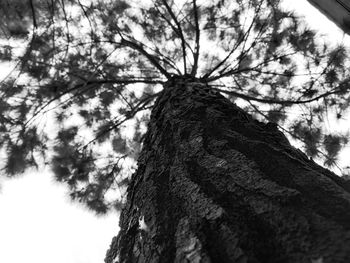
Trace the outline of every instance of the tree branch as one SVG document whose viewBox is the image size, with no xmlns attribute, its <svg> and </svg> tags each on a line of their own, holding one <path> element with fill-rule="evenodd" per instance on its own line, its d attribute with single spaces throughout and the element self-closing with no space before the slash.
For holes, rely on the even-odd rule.
<svg viewBox="0 0 350 263">
<path fill-rule="evenodd" d="M 290 56 L 295 54 L 298 52 L 292 52 L 292 53 L 279 56 L 280 57 L 264 60 L 258 64 L 252 67 L 242 68 L 243 69 L 233 68 L 220 74 L 216 76 L 211 77 L 206 80 L 209 82 L 211 82 L 219 79 L 225 77 L 235 74 L 243 73 L 244 72 L 255 71 L 259 73 L 266 74 L 276 75 L 280 75 L 284 74 L 285 77 L 287 75 L 283 73 L 276 73 L 272 71 L 266 72 L 268 71 L 262 71 L 258 69 L 260 66 L 264 66 L 268 63 L 277 59 Z M 295 74 L 291 75 L 294 76 L 304 76 L 301 74 L 297 75 Z M 310 74 L 306 74 L 304 75 L 308 75 Z"/>
<path fill-rule="evenodd" d="M 262 34 L 262 31 L 266 23 L 263 24 L 260 29 L 258 34 L 255 38 L 250 47 L 246 50 L 244 50 L 244 48 L 250 34 L 259 12 L 260 12 L 262 1 L 261 1 L 258 7 L 255 11 L 255 15 L 248 29 L 243 35 L 244 36 L 238 37 L 238 38 L 233 48 L 232 49 L 223 60 L 216 65 L 212 70 L 207 73 L 204 77 L 207 78 L 223 65 L 225 64 L 230 57 L 244 41 L 243 50 L 241 53 L 241 58 L 239 62 L 238 61 L 238 65 L 240 62 L 244 57 L 250 50 L 253 46 L 254 47 L 258 37 Z M 229 67 L 225 67 L 224 69 L 219 72 L 220 73 L 225 72 L 225 70 Z M 246 22 L 244 22 L 243 27 L 245 23 Z"/>
<path fill-rule="evenodd" d="M 304 104 L 319 100 L 328 96 L 342 91 L 335 89 L 331 91 L 326 92 L 318 96 L 305 100 L 281 100 L 270 98 L 259 98 L 240 93 L 232 90 L 224 90 L 217 88 L 213 88 L 213 89 L 225 94 L 231 95 L 245 100 L 248 101 L 254 101 L 262 103 L 271 104 L 287 105 Z"/>
<path fill-rule="evenodd" d="M 181 74 L 181 72 L 170 58 L 162 54 L 160 51 L 148 46 L 137 40 L 133 38 L 134 43 L 138 44 L 140 46 L 144 46 L 148 49 L 152 50 L 154 52 L 158 55 L 159 55 L 159 60 L 163 61 L 164 64 L 166 64 L 172 68 L 179 74 Z"/>
<path fill-rule="evenodd" d="M 150 54 L 140 45 L 134 42 L 127 40 L 124 38 L 122 38 L 121 43 L 121 45 L 124 45 L 129 47 L 137 51 L 146 57 L 164 76 L 169 79 L 171 76 L 157 61 L 154 56 Z"/>
<path fill-rule="evenodd" d="M 107 129 L 96 135 L 94 139 L 93 139 L 87 143 L 82 147 L 83 149 L 87 147 L 88 145 L 92 143 L 105 134 L 111 131 L 119 126 L 128 120 L 132 118 L 139 112 L 146 109 L 147 104 L 149 103 L 161 93 L 159 92 L 151 95 L 150 95 L 142 100 L 140 100 L 138 104 L 132 109 L 121 119 L 112 125 L 110 125 Z"/>
<path fill-rule="evenodd" d="M 37 22 L 36 17 L 35 10 L 33 2 L 33 0 L 29 0 L 32 13 L 33 24 L 34 28 L 37 28 Z"/>
<path fill-rule="evenodd" d="M 31 118 L 27 120 L 24 126 L 26 126 L 39 114 L 48 106 L 53 102 L 59 99 L 63 96 L 81 88 L 84 88 L 91 85 L 113 84 L 127 84 L 125 85 L 138 83 L 153 84 L 161 84 L 165 83 L 159 80 L 141 79 L 132 79 L 126 78 L 128 79 L 121 79 L 93 80 L 89 80 L 85 81 L 82 83 L 77 84 L 70 88 L 58 94 L 43 105 L 35 112 Z M 62 85 L 66 85 L 63 82 Z"/>
<path fill-rule="evenodd" d="M 199 54 L 200 48 L 200 32 L 198 16 L 198 12 L 196 2 L 196 0 L 193 0 L 194 19 L 195 21 L 195 30 L 196 34 L 195 41 L 195 45 L 194 62 L 193 67 L 191 73 L 192 76 L 195 77 L 197 73 L 198 65 Z"/>
<path fill-rule="evenodd" d="M 181 40 L 182 49 L 183 53 L 184 73 L 185 74 L 187 73 L 186 56 L 186 42 L 184 38 L 182 29 L 180 24 L 176 17 L 171 8 L 168 4 L 166 0 L 162 0 L 162 1 L 170 15 L 174 21 L 175 25 L 176 23 L 178 33 Z"/>
</svg>

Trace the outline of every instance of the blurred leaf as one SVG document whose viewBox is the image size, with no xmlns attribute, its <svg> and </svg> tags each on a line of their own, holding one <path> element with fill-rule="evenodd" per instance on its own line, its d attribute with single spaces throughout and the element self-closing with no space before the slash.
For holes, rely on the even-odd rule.
<svg viewBox="0 0 350 263">
<path fill-rule="evenodd" d="M 0 50 L 0 60 L 9 61 L 11 61 L 12 57 L 12 47 L 8 45 L 3 46 Z"/>
<path fill-rule="evenodd" d="M 6 173 L 10 175 L 14 175 L 17 174 L 22 173 L 25 171 L 26 165 L 26 154 L 23 145 L 19 146 L 15 145 L 11 145 L 9 150 L 6 165 Z"/>
<path fill-rule="evenodd" d="M 305 145 L 306 152 L 309 156 L 314 157 L 318 156 L 319 154 L 319 146 L 318 146 L 320 142 L 322 133 L 321 134 L 321 129 L 317 127 L 314 127 L 314 128 L 306 126 L 303 122 L 299 121 L 300 122 L 294 123 L 292 128 L 294 133 L 300 138 L 302 138 Z"/>
<path fill-rule="evenodd" d="M 122 154 L 125 154 L 127 151 L 128 150 L 126 140 L 120 137 L 116 137 L 114 138 L 113 138 L 112 142 L 112 146 L 114 151 Z"/>
<path fill-rule="evenodd" d="M 63 129 L 58 132 L 57 139 L 62 142 L 67 143 L 68 143 L 73 140 L 76 135 L 78 131 L 78 127 L 76 126 L 71 126 L 71 127 L 64 129 Z"/>
</svg>

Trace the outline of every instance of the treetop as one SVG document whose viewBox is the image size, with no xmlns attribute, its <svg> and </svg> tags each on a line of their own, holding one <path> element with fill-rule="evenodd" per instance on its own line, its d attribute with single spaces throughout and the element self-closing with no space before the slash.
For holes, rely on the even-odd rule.
<svg viewBox="0 0 350 263">
<path fill-rule="evenodd" d="M 283 9 L 279 1 L 259 0 L 242 1 L 166 0 L 127 1 L 54 0 L 50 1 L 36 0 L 24 1 L 14 0 L 0 2 L 0 59 L 3 64 L 13 68 L 1 82 L 0 91 L 0 145 L 4 162 L 4 170 L 9 177 L 24 172 L 28 167 L 50 164 L 57 180 L 66 183 L 69 187 L 71 197 L 84 203 L 100 214 L 111 208 L 120 208 L 123 197 L 123 190 L 134 167 L 155 99 L 161 94 L 163 84 L 179 78 L 203 82 L 224 95 L 260 120 L 276 123 L 281 130 L 300 143 L 310 157 L 317 158 L 330 166 L 337 166 L 339 152 L 348 141 L 347 131 L 332 130 L 332 125 L 325 125 L 330 118 L 334 123 L 345 118 L 350 100 L 349 66 L 348 51 L 344 46 L 332 46 L 307 27 L 303 19 L 292 12 Z"/>
</svg>

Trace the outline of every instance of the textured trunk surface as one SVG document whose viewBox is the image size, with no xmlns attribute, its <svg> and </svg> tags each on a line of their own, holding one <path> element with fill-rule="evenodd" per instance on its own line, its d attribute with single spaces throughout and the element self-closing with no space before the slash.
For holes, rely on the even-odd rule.
<svg viewBox="0 0 350 263">
<path fill-rule="evenodd" d="M 258 122 L 222 96 L 198 81 L 178 78 L 168 82 L 163 93 L 156 103 L 138 162 L 138 168 L 133 176 L 128 191 L 127 202 L 120 219 L 121 232 L 113 240 L 106 257 L 106 262 L 241 262 L 250 262 L 343 263 L 350 262 L 350 191 L 344 180 L 311 161 L 302 153 L 291 146 L 285 136 L 273 125 Z"/>
</svg>

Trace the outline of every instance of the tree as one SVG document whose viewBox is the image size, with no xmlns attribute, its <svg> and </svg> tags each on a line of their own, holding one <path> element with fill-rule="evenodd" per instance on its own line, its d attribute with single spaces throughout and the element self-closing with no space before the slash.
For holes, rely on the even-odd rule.
<svg viewBox="0 0 350 263">
<path fill-rule="evenodd" d="M 175 78 L 155 104 L 138 164 L 137 172 L 133 176 L 129 187 L 127 202 L 122 212 L 119 237 L 115 238 L 107 255 L 106 262 L 113 262 L 117 258 L 122 262 L 346 262 L 350 259 L 349 240 L 349 195 L 350 185 L 329 171 L 317 165 L 305 155 L 291 146 L 286 138 L 275 126 L 258 122 L 228 100 L 204 85 L 194 80 Z"/>
<path fill-rule="evenodd" d="M 319 166 L 298 150 L 292 147 L 279 128 L 302 142 L 308 156 L 323 158 L 325 165 L 335 165 L 340 148 L 347 143 L 347 135 L 327 132 L 321 123 L 330 113 L 339 119 L 345 114 L 350 100 L 346 50 L 344 46 L 331 47 L 317 39 L 315 32 L 307 28 L 295 14 L 283 10 L 277 1 L 260 0 L 242 1 L 174 1 L 158 0 L 137 2 L 111 1 L 32 1 L 28 4 L 20 1 L 2 3 L 13 8 L 2 18 L 2 37 L 9 40 L 2 48 L 2 60 L 17 61 L 16 69 L 2 82 L 1 93 L 0 145 L 6 152 L 5 172 L 9 175 L 15 175 L 34 165 L 50 163 L 58 181 L 67 183 L 72 198 L 82 202 L 98 213 L 105 213 L 111 208 L 123 208 L 120 235 L 113 241 L 105 262 L 111 262 L 119 257 L 120 261 L 159 262 L 205 261 L 230 262 L 345 262 L 350 259 L 349 244 L 350 213 L 349 184 L 342 178 Z M 131 160 L 138 158 L 138 167 L 130 180 L 129 174 L 133 171 Z M 127 124 L 135 130 L 131 137 L 124 132 Z M 24 51 L 15 47 L 27 39 L 28 45 Z M 129 190 L 125 201 L 122 190 L 127 184 Z M 138 157 L 141 143 L 143 151 Z"/>
</svg>

